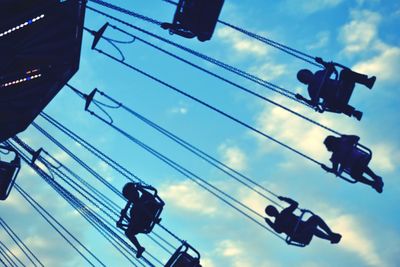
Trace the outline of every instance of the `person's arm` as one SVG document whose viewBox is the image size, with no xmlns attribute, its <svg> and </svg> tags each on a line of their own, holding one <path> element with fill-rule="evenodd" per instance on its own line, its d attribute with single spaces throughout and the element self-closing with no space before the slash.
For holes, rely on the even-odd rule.
<svg viewBox="0 0 400 267">
<path fill-rule="evenodd" d="M 346 68 L 346 67 L 342 65 L 331 61 L 332 62 L 328 62 L 324 61 L 321 57 L 316 57 L 315 60 L 318 63 L 322 65 L 323 65 L 327 72 L 326 77 L 329 78 L 333 72 L 334 76 L 335 74 L 335 80 L 339 79 L 338 78 L 338 72 L 335 67 L 336 66 L 338 66 L 342 68 Z"/>
<path fill-rule="evenodd" d="M 281 196 L 279 196 L 278 199 L 281 199 L 279 200 L 287 202 L 290 206 L 284 210 L 291 212 L 294 212 L 298 207 L 298 202 L 297 202 L 294 200 L 293 199 Z"/>
<path fill-rule="evenodd" d="M 280 233 L 282 232 L 278 229 L 277 228 L 273 222 L 268 218 L 264 218 L 266 223 L 276 232 Z"/>
<path fill-rule="evenodd" d="M 315 107 L 318 112 L 320 110 L 316 108 L 318 108 L 318 103 L 315 103 L 315 102 L 304 97 L 300 94 L 296 93 L 295 97 L 300 100 L 303 101 L 309 105 Z"/>
</svg>

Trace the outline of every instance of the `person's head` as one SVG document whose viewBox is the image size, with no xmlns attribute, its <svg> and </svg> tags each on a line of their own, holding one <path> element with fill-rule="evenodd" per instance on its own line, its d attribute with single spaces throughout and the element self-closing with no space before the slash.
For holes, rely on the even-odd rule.
<svg viewBox="0 0 400 267">
<path fill-rule="evenodd" d="M 336 147 L 338 142 L 338 138 L 333 136 L 328 136 L 324 141 L 324 143 L 328 151 L 332 152 L 335 148 Z"/>
<path fill-rule="evenodd" d="M 279 214 L 279 212 L 273 205 L 269 205 L 265 208 L 265 212 L 268 216 L 275 217 Z"/>
<path fill-rule="evenodd" d="M 139 199 L 139 193 L 134 183 L 130 182 L 123 187 L 122 193 L 124 197 L 130 201 L 135 202 Z"/>
<path fill-rule="evenodd" d="M 314 75 L 310 70 L 306 69 L 301 69 L 303 70 L 298 71 L 297 75 L 297 79 L 302 83 L 305 84 L 309 84 L 313 79 Z"/>
</svg>

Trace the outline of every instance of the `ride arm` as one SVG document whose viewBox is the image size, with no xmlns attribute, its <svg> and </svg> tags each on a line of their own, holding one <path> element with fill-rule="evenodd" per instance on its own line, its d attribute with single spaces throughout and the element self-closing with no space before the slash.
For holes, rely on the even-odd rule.
<svg viewBox="0 0 400 267">
<path fill-rule="evenodd" d="M 290 198 L 285 197 L 281 196 L 279 196 L 278 199 L 282 201 L 284 201 L 290 205 L 289 207 L 284 210 L 286 210 L 290 212 L 294 212 L 298 207 L 298 202 Z"/>
</svg>

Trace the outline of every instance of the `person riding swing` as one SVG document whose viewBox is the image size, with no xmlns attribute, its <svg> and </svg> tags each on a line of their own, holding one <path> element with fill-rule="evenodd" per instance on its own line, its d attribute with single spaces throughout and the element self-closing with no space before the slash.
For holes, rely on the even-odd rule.
<svg viewBox="0 0 400 267">
<path fill-rule="evenodd" d="M 318 216 L 310 212 L 312 215 L 305 221 L 302 220 L 301 216 L 297 216 L 293 213 L 298 207 L 298 203 L 290 198 L 279 196 L 278 198 L 282 201 L 287 202 L 290 206 L 279 212 L 275 206 L 269 205 L 266 207 L 265 212 L 268 216 L 276 218 L 273 223 L 269 218 L 265 218 L 265 222 L 277 233 L 284 233 L 289 237 L 285 240 L 290 244 L 296 243 L 303 247 L 309 244 L 314 236 L 316 236 L 322 239 L 329 240 L 333 244 L 339 243 L 341 239 L 341 235 L 333 232 L 325 222 Z M 304 209 L 303 214 L 306 212 Z"/>
<path fill-rule="evenodd" d="M 330 168 L 325 165 L 321 165 L 322 168 L 327 171 L 335 174 L 347 180 L 347 178 L 342 177 L 342 173 L 344 172 L 351 176 L 354 180 L 354 182 L 360 182 L 368 185 L 375 189 L 378 193 L 382 193 L 384 184 L 381 177 L 375 174 L 368 166 L 368 164 L 372 157 L 372 152 L 367 148 L 359 144 L 358 142 L 360 138 L 354 135 L 342 135 L 341 137 L 327 136 L 324 143 L 328 151 L 333 153 L 330 160 L 332 163 L 332 167 Z M 368 175 L 372 180 L 365 177 L 364 173 Z"/>
<path fill-rule="evenodd" d="M 155 224 L 161 221 L 160 216 L 164 203 L 157 195 L 157 190 L 152 187 L 130 182 L 125 185 L 122 191 L 123 195 L 128 201 L 125 207 L 121 211 L 121 215 L 116 224 L 118 228 L 120 228 L 124 230 L 127 237 L 137 249 L 136 257 L 140 258 L 145 250 L 145 248 L 141 246 L 136 236 L 137 234 L 142 233 L 146 234 L 150 233 Z M 126 219 L 129 223 L 122 223 Z M 148 191 L 154 191 L 153 195 Z"/>
<path fill-rule="evenodd" d="M 321 58 L 318 57 L 314 60 L 318 63 L 323 65 L 325 68 L 314 73 L 307 69 L 300 70 L 297 74 L 297 79 L 302 83 L 308 85 L 308 93 L 311 99 L 308 99 L 299 94 L 296 94 L 296 98 L 305 102 L 315 108 L 315 110 L 321 113 L 325 111 L 337 113 L 343 113 L 348 116 L 352 116 L 359 120 L 361 120 L 363 113 L 348 104 L 356 83 L 362 84 L 371 90 L 376 80 L 376 76 L 369 77 L 366 75 L 355 72 L 348 68 L 338 63 L 332 62 L 326 62 Z M 336 67 L 340 67 L 342 69 L 339 74 Z M 332 75 L 334 75 L 334 79 L 330 79 Z"/>
</svg>

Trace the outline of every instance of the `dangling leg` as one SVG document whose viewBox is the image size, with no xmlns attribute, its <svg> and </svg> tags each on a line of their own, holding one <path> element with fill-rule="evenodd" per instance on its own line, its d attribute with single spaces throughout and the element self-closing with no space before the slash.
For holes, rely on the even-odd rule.
<svg viewBox="0 0 400 267">
<path fill-rule="evenodd" d="M 367 166 L 364 171 L 366 174 L 370 176 L 373 180 L 373 185 L 372 187 L 379 193 L 381 193 L 383 190 L 383 186 L 384 184 L 381 177 L 377 175 Z"/>
<path fill-rule="evenodd" d="M 353 107 L 351 105 L 345 104 L 347 105 L 342 105 L 340 109 L 346 115 L 350 117 L 352 116 L 356 118 L 356 119 L 360 121 L 362 117 L 363 113 L 361 111 L 357 110 Z"/>
<path fill-rule="evenodd" d="M 340 74 L 340 80 L 345 81 L 349 83 L 358 83 L 364 85 L 368 88 L 371 89 L 373 86 L 376 80 L 376 78 L 377 77 L 373 76 L 369 78 L 368 77 L 367 75 L 358 73 L 353 71 L 349 69 L 343 69 Z"/>
<path fill-rule="evenodd" d="M 337 243 L 341 240 L 341 235 L 333 232 L 332 231 L 322 218 L 316 215 L 314 215 L 306 221 L 306 223 L 313 227 L 313 231 L 314 235 L 320 238 L 324 239 L 329 240 L 333 243 Z M 320 228 L 321 229 L 323 230 L 321 232 Z M 317 228 L 319 227 L 320 229 Z"/>
<path fill-rule="evenodd" d="M 140 258 L 145 250 L 145 248 L 141 246 L 137 238 L 136 239 L 136 234 L 138 234 L 138 233 L 135 229 L 133 225 L 130 224 L 128 227 L 128 228 L 125 233 L 129 240 L 130 240 L 137 250 L 136 258 Z"/>
</svg>

